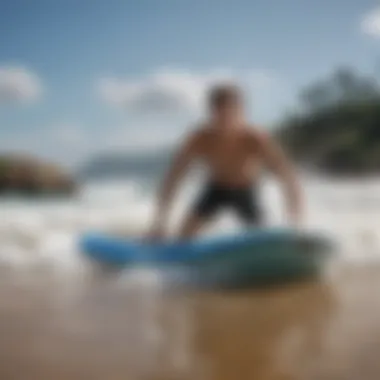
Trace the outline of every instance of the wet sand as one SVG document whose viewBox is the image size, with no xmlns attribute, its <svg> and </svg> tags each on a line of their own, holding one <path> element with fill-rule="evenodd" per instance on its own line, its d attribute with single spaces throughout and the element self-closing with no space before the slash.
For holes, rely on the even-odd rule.
<svg viewBox="0 0 380 380">
<path fill-rule="evenodd" d="M 84 380 L 184 379 L 227 380 L 244 379 L 267 380 L 358 380 L 378 380 L 380 376 L 380 298 L 377 293 L 380 286 L 380 264 L 372 264 L 367 266 L 348 268 L 340 271 L 327 280 L 309 283 L 295 284 L 275 289 L 228 293 L 213 293 L 183 294 L 163 289 L 156 274 L 144 272 L 116 279 L 82 278 L 48 278 L 41 274 L 30 277 L 7 275 L 0 279 L 0 380 Z"/>
</svg>

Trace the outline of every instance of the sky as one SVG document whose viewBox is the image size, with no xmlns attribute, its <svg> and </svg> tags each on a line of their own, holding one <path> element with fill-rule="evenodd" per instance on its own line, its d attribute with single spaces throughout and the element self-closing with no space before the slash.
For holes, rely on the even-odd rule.
<svg viewBox="0 0 380 380">
<path fill-rule="evenodd" d="M 372 0 L 101 0 L 0 0 L 0 152 L 26 152 L 51 159 L 66 165 L 76 165 L 101 151 L 118 150 L 128 151 L 149 149 L 174 143 L 204 117 L 204 94 L 209 85 L 222 81 L 236 81 L 244 88 L 247 98 L 247 118 L 264 128 L 269 128 L 297 104 L 297 95 L 304 86 L 331 73 L 337 66 L 348 65 L 364 72 L 371 72 L 380 59 L 380 4 Z"/>
</svg>

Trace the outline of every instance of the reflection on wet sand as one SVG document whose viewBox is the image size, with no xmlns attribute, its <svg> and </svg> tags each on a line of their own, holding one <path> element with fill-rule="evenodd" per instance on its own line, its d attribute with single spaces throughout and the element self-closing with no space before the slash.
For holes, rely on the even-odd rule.
<svg viewBox="0 0 380 380">
<path fill-rule="evenodd" d="M 57 281 L 41 277 L 24 281 L 10 277 L 0 281 L 0 379 L 9 379 L 64 380 L 87 379 L 92 380 L 177 379 L 234 380 L 238 378 L 264 380 L 322 380 L 378 379 L 380 375 L 378 360 L 380 349 L 380 333 L 378 326 L 380 303 L 376 296 L 376 289 L 380 284 L 380 270 L 374 266 L 340 274 L 328 283 L 320 282 L 306 283 L 275 289 L 234 293 L 198 293 L 186 294 L 168 291 L 162 285 L 160 275 L 149 271 L 138 271 L 131 275 L 109 276 L 78 281 Z"/>
<path fill-rule="evenodd" d="M 318 283 L 314 283 L 258 293 L 254 292 L 224 296 L 202 297 L 198 298 L 199 310 L 199 324 L 200 330 L 198 334 L 199 346 L 205 354 L 211 361 L 215 379 L 225 380 L 241 377 L 256 379 L 272 379 L 293 378 L 301 370 L 301 366 L 306 365 L 305 358 L 313 357 L 318 350 L 324 326 L 327 322 L 333 305 L 332 291 L 328 286 Z"/>
</svg>

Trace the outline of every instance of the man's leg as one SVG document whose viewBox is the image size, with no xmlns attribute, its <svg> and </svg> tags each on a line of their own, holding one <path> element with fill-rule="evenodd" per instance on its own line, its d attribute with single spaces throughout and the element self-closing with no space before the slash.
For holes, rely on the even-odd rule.
<svg viewBox="0 0 380 380">
<path fill-rule="evenodd" d="M 246 227 L 261 227 L 264 223 L 261 207 L 259 206 L 257 197 L 248 189 L 239 193 L 238 193 L 234 200 L 234 206 L 237 213 L 240 219 Z"/>
<path fill-rule="evenodd" d="M 179 239 L 190 239 L 196 236 L 196 235 L 212 218 L 216 213 L 221 206 L 224 200 L 225 195 L 223 193 L 218 187 L 213 184 L 209 184 L 198 200 L 195 204 L 193 208 L 186 218 L 179 232 Z"/>
</svg>

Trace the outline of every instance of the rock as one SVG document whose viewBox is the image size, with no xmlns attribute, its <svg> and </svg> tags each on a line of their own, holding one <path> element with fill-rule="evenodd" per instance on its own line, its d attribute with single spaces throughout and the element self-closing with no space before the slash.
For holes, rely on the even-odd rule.
<svg viewBox="0 0 380 380">
<path fill-rule="evenodd" d="M 11 193 L 15 193 L 25 195 L 41 195 L 45 194 L 60 195 L 71 195 L 75 190 L 76 186 L 72 177 L 57 165 L 37 159 L 33 157 L 16 155 L 12 156 L 0 156 L 0 194 Z"/>
</svg>

